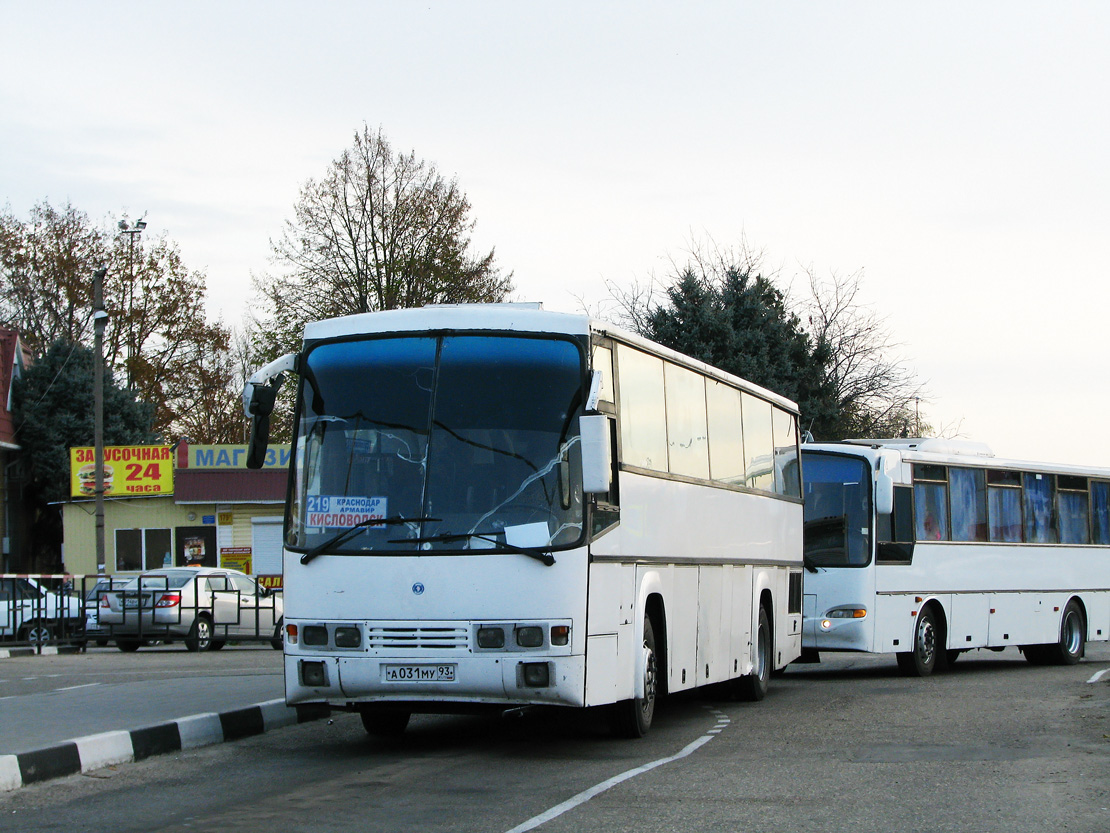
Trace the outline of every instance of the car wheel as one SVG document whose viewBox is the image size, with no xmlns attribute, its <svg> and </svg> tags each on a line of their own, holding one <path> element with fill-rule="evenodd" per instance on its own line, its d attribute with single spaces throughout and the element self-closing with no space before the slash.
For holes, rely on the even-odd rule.
<svg viewBox="0 0 1110 833">
<path fill-rule="evenodd" d="M 138 650 L 141 644 L 141 641 L 137 639 L 117 639 L 116 641 L 118 649 L 122 652 L 134 652 Z"/>
<path fill-rule="evenodd" d="M 41 620 L 32 620 L 21 629 L 20 636 L 21 640 L 29 642 L 34 645 L 40 645 L 51 641 L 54 637 L 54 631 L 51 625 Z"/>
<path fill-rule="evenodd" d="M 278 622 L 275 628 L 275 632 L 270 644 L 274 650 L 283 650 L 283 618 L 278 620 Z"/>
<path fill-rule="evenodd" d="M 220 650 L 226 646 L 226 640 L 212 640 L 210 644 L 209 650 L 216 651 Z"/>
<path fill-rule="evenodd" d="M 212 624 L 206 615 L 198 615 L 195 619 L 189 634 L 185 639 L 185 644 L 188 651 L 193 652 L 209 650 L 212 646 Z"/>
</svg>

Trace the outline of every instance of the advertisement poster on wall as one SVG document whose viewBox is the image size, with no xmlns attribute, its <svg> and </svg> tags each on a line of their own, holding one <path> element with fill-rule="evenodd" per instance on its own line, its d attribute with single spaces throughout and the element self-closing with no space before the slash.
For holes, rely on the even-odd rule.
<svg viewBox="0 0 1110 833">
<path fill-rule="evenodd" d="M 170 446 L 148 446 L 108 446 L 104 448 L 103 482 L 105 497 L 131 497 L 173 494 L 173 468 Z M 71 497 L 86 498 L 95 496 L 96 482 L 95 449 L 91 447 L 70 447 Z"/>
<path fill-rule="evenodd" d="M 196 526 L 192 527 L 175 527 L 175 565 L 180 566 L 194 565 L 194 566 L 217 567 L 216 527 L 212 526 Z"/>
</svg>

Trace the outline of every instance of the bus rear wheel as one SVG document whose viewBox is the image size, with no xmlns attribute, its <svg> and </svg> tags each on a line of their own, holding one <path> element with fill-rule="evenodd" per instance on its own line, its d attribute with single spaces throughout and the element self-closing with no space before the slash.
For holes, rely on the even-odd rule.
<svg viewBox="0 0 1110 833">
<path fill-rule="evenodd" d="M 755 702 L 763 700 L 766 694 L 771 673 L 773 646 L 770 622 L 766 608 L 761 605 L 756 632 L 754 666 L 750 674 L 733 680 L 733 693 L 736 699 Z"/>
<path fill-rule="evenodd" d="M 925 609 L 919 615 L 914 629 L 913 650 L 905 652 L 900 652 L 896 655 L 899 668 L 904 675 L 921 677 L 930 676 L 938 663 L 938 651 L 942 649 L 940 642 L 940 632 L 931 610 Z"/>
<path fill-rule="evenodd" d="M 644 696 L 618 702 L 611 706 L 612 726 L 614 733 L 620 737 L 639 738 L 647 734 L 652 724 L 658 692 L 658 664 L 653 626 L 649 617 L 645 617 L 644 624 L 643 651 L 644 675 Z"/>
<path fill-rule="evenodd" d="M 1060 665 L 1073 665 L 1079 662 L 1084 654 L 1085 646 L 1086 625 L 1082 611 L 1077 603 L 1073 600 L 1066 606 L 1061 620 L 1060 633 L 1057 643 L 1046 646 L 1046 657 L 1049 662 Z"/>
</svg>

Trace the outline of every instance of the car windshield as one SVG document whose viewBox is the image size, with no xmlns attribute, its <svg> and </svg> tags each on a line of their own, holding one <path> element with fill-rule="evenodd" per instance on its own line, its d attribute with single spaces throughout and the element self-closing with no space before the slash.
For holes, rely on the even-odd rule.
<svg viewBox="0 0 1110 833">
<path fill-rule="evenodd" d="M 809 566 L 866 566 L 870 561 L 870 526 L 871 522 L 870 471 L 866 461 L 857 457 L 803 451 L 804 511 L 804 557 Z"/>
<path fill-rule="evenodd" d="M 324 545 L 328 553 L 494 550 L 500 542 L 517 546 L 551 548 L 575 545 L 582 536 L 582 507 L 578 421 L 582 403 L 583 355 L 578 345 L 569 339 L 479 335 L 393 337 L 326 343 L 311 349 L 303 366 L 287 546 L 305 551 Z"/>
</svg>

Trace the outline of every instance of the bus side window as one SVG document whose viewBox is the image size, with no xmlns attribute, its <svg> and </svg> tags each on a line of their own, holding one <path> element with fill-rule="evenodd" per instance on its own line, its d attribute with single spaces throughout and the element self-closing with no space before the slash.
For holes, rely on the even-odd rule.
<svg viewBox="0 0 1110 833">
<path fill-rule="evenodd" d="M 893 512 L 888 515 L 877 516 L 877 560 L 883 562 L 912 562 L 914 543 L 914 498 L 912 486 L 895 486 Z"/>
<path fill-rule="evenodd" d="M 947 471 L 944 466 L 916 464 L 914 468 L 914 484 L 916 529 L 916 539 L 920 541 L 949 540 Z"/>
</svg>

